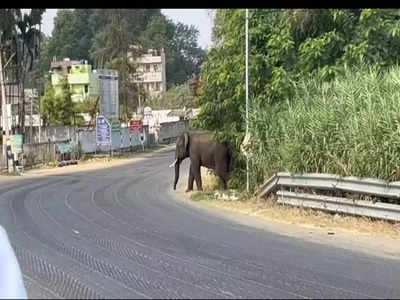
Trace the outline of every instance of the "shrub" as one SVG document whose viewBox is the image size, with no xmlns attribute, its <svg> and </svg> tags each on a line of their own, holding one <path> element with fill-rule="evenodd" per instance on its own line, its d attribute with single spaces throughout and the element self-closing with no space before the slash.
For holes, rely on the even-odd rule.
<svg viewBox="0 0 400 300">
<path fill-rule="evenodd" d="M 318 81 L 318 73 L 294 84 L 294 96 L 285 102 L 278 105 L 265 104 L 266 101 L 259 100 L 252 104 L 250 129 L 255 142 L 255 151 L 252 161 L 255 166 L 253 180 L 259 183 L 276 172 L 283 171 L 298 173 L 315 172 L 339 174 L 345 176 L 372 177 L 390 181 L 400 180 L 400 77 L 400 68 L 396 66 L 384 71 L 377 68 L 364 66 L 356 69 L 345 69 L 342 75 L 329 82 Z"/>
</svg>

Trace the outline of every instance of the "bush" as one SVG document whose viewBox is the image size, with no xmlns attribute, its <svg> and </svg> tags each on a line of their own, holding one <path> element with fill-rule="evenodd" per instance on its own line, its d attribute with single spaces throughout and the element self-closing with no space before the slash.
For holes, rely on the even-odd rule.
<svg viewBox="0 0 400 300">
<path fill-rule="evenodd" d="M 385 72 L 373 67 L 360 67 L 356 69 L 346 69 L 342 75 L 329 82 L 321 82 L 317 74 L 294 84 L 294 96 L 284 103 L 277 105 L 263 104 L 262 100 L 254 103 L 251 112 L 251 132 L 255 142 L 255 154 L 252 160 L 255 167 L 253 173 L 254 180 L 259 183 L 278 171 L 301 173 L 311 172 L 332 173 L 346 176 L 373 177 L 391 181 L 400 180 L 400 88 L 400 68 L 395 66 Z"/>
</svg>

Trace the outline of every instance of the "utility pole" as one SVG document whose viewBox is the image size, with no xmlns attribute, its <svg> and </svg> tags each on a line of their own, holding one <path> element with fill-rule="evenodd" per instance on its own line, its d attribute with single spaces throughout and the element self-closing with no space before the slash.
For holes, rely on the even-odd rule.
<svg viewBox="0 0 400 300">
<path fill-rule="evenodd" d="M 40 144 L 41 140 L 41 124 L 42 126 L 41 117 L 41 93 L 42 89 L 38 90 L 38 115 L 39 121 L 38 134 L 39 136 L 38 141 Z M 39 31 L 41 34 L 41 21 L 39 24 Z M 40 38 L 39 40 L 39 50 L 40 48 Z M 44 90 L 44 82 L 43 84 L 43 92 Z M 40 50 L 39 52 L 39 58 L 40 56 Z M 41 79 L 40 82 L 42 82 Z"/>
<path fill-rule="evenodd" d="M 0 35 L 0 80 L 1 92 L 2 104 L 1 102 L 2 108 L 2 122 L 3 134 L 5 134 L 5 140 L 3 137 L 3 157 L 4 161 L 7 161 L 7 144 L 6 142 L 9 136 L 8 120 L 6 102 L 5 84 L 4 80 L 5 80 L 3 71 L 3 53 L 2 36 L 3 32 L 1 32 Z"/>
<path fill-rule="evenodd" d="M 33 88 L 32 91 L 32 95 L 30 95 L 30 105 L 31 103 L 30 108 L 30 142 L 32 145 L 32 141 L 33 133 L 32 135 L 33 119 L 32 121 L 33 115 Z"/>
<path fill-rule="evenodd" d="M 138 87 L 138 104 L 139 112 L 141 107 L 140 94 L 140 83 L 139 82 L 137 83 Z"/>
<path fill-rule="evenodd" d="M 249 121 L 248 102 L 248 9 L 246 9 L 246 27 L 245 31 L 246 45 L 246 91 L 246 136 L 248 136 L 249 132 Z M 248 193 L 249 191 L 249 159 L 247 155 L 246 157 L 246 187 Z"/>
<path fill-rule="evenodd" d="M 41 127 L 42 123 L 41 116 L 41 106 L 40 101 L 41 103 L 40 94 L 40 93 L 38 94 L 39 100 L 38 106 L 39 104 L 38 112 L 39 120 L 38 135 L 39 135 L 38 140 L 39 144 L 41 141 Z"/>
</svg>

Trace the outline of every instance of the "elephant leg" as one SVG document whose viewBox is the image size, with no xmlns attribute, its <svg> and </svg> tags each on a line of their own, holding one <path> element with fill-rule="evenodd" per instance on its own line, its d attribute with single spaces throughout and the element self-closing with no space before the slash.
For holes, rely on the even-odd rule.
<svg viewBox="0 0 400 300">
<path fill-rule="evenodd" d="M 199 163 L 195 163 L 194 165 L 193 163 L 193 169 L 192 169 L 194 177 L 194 178 L 196 181 L 197 188 L 199 191 L 203 191 L 202 185 L 201 172 L 201 167 Z"/>
<path fill-rule="evenodd" d="M 186 191 L 187 192 L 192 191 L 193 189 L 194 178 L 193 171 L 193 167 L 191 163 L 190 165 L 189 176 L 188 183 L 188 187 Z"/>
<path fill-rule="evenodd" d="M 220 182 L 222 189 L 226 190 L 227 189 L 228 175 L 228 174 L 224 167 L 222 167 L 219 163 L 216 167 L 216 173 L 218 176 L 220 180 Z"/>
<path fill-rule="evenodd" d="M 223 177 L 225 176 L 219 176 L 221 185 L 224 190 L 228 189 L 227 188 L 227 182 L 226 178 Z"/>
</svg>

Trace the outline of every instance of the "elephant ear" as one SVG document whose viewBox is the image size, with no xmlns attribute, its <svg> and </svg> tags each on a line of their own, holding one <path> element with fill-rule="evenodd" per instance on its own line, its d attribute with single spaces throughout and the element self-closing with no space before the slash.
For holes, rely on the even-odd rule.
<svg viewBox="0 0 400 300">
<path fill-rule="evenodd" d="M 186 149 L 188 145 L 189 137 L 187 132 L 185 132 L 184 135 L 184 148 Z"/>
</svg>

